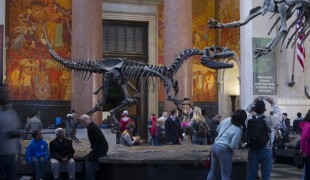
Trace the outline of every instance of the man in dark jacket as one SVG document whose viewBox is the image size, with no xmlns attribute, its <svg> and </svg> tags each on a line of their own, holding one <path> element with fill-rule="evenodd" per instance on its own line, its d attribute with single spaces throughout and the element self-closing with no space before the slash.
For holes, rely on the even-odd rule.
<svg viewBox="0 0 310 180">
<path fill-rule="evenodd" d="M 73 158 L 74 152 L 75 152 L 72 145 L 72 141 L 66 138 L 65 139 L 65 134 L 63 129 L 58 127 L 55 131 L 56 137 L 55 139 L 51 141 L 49 146 L 50 150 L 50 157 L 51 167 L 54 178 L 55 179 L 59 179 L 59 171 L 60 165 L 61 163 L 65 164 L 68 172 L 68 179 L 72 180 L 75 179 L 75 162 Z"/>
<path fill-rule="evenodd" d="M 176 110 L 171 110 L 171 114 L 170 115 L 165 122 L 165 132 L 166 142 L 171 145 L 172 144 L 181 144 L 183 137 L 182 138 L 181 124 L 179 118 L 177 117 Z"/>
<path fill-rule="evenodd" d="M 287 113 L 282 113 L 282 120 L 285 124 L 285 125 L 287 129 L 289 133 L 290 131 L 290 120 L 291 119 L 287 118 Z"/>
<path fill-rule="evenodd" d="M 87 130 L 88 138 L 90 142 L 92 151 L 91 149 L 90 153 L 86 156 L 85 162 L 86 176 L 86 180 L 95 180 L 95 170 L 99 165 L 98 159 L 101 157 L 106 156 L 106 155 L 108 151 L 108 145 L 107 141 L 100 128 L 93 122 L 92 121 L 88 115 L 85 114 L 80 117 L 80 122 Z"/>
<path fill-rule="evenodd" d="M 300 134 L 300 126 L 299 125 L 300 123 L 303 119 L 302 115 L 299 111 L 297 114 L 297 118 L 293 121 L 293 132 L 294 130 L 296 134 Z"/>
</svg>

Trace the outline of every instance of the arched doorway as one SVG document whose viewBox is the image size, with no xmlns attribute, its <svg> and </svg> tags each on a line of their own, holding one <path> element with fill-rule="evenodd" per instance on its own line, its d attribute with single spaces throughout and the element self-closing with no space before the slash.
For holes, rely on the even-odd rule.
<svg viewBox="0 0 310 180">
<path fill-rule="evenodd" d="M 237 55 L 235 53 L 235 56 L 222 60 L 226 63 L 230 63 L 234 64 L 234 67 L 230 69 L 222 69 L 218 71 L 218 90 L 219 114 L 224 118 L 229 117 L 234 110 L 240 108 L 240 98 L 239 100 L 240 94 L 240 67 L 241 67 L 239 59 Z"/>
</svg>

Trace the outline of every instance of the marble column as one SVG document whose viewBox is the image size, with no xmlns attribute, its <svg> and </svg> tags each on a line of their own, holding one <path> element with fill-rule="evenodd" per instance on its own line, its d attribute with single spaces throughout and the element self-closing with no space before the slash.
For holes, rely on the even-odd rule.
<svg viewBox="0 0 310 180">
<path fill-rule="evenodd" d="M 90 1 L 80 0 L 73 0 L 72 3 L 72 58 L 74 59 L 95 60 L 102 59 L 102 0 L 94 0 Z M 85 80 L 80 77 L 76 77 L 72 76 L 72 95 L 71 104 L 72 108 L 76 109 L 79 116 L 89 111 L 96 104 L 98 100 L 98 96 L 94 96 L 93 93 L 102 83 L 102 74 L 93 74 L 89 80 Z M 98 124 L 101 124 L 102 120 L 102 112 L 97 112 L 92 115 L 92 119 Z"/>
<path fill-rule="evenodd" d="M 253 28 L 253 24 L 251 20 L 247 25 L 243 26 L 240 27 L 240 44 L 241 62 L 240 75 L 241 79 L 240 86 L 240 105 L 242 109 L 244 107 L 253 100 L 253 53 L 252 46 Z M 241 20 L 246 19 L 246 18 L 249 14 L 249 12 L 252 8 L 252 0 L 240 0 L 240 18 Z"/>
<path fill-rule="evenodd" d="M 193 44 L 192 43 L 192 0 L 170 0 L 168 1 L 164 1 L 164 62 L 165 66 L 170 66 L 176 55 L 186 48 L 192 48 Z M 179 92 L 178 97 L 179 99 L 188 98 L 192 99 L 192 78 L 193 80 L 192 71 L 192 60 L 188 59 L 181 67 L 173 78 L 179 82 Z M 164 102 L 164 109 L 168 111 L 176 108 L 173 103 L 166 100 Z M 173 89 L 170 94 L 173 95 Z"/>
</svg>

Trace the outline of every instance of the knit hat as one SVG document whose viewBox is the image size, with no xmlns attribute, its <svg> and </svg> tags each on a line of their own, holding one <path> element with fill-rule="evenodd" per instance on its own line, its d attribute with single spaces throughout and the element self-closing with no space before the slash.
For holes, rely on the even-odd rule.
<svg viewBox="0 0 310 180">
<path fill-rule="evenodd" d="M 128 111 L 126 110 L 124 110 L 123 113 L 123 115 L 128 115 Z"/>
</svg>

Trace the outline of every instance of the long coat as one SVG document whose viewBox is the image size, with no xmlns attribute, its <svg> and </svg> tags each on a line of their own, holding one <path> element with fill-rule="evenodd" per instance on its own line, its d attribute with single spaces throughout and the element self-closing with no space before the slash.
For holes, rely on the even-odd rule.
<svg viewBox="0 0 310 180">
<path fill-rule="evenodd" d="M 106 156 L 106 155 L 108 151 L 108 144 L 106 139 L 102 131 L 101 130 L 95 123 L 91 122 L 87 128 L 88 139 L 89 139 L 91 145 L 91 149 L 92 149 L 88 155 L 87 154 L 87 159 L 90 160 L 97 160 L 101 157 Z"/>
<path fill-rule="evenodd" d="M 182 137 L 181 124 L 179 118 L 176 117 L 174 121 L 171 117 L 170 115 L 165 122 L 165 131 L 166 141 L 167 143 L 172 142 L 172 144 L 179 144 L 179 138 L 183 139 Z"/>
</svg>

